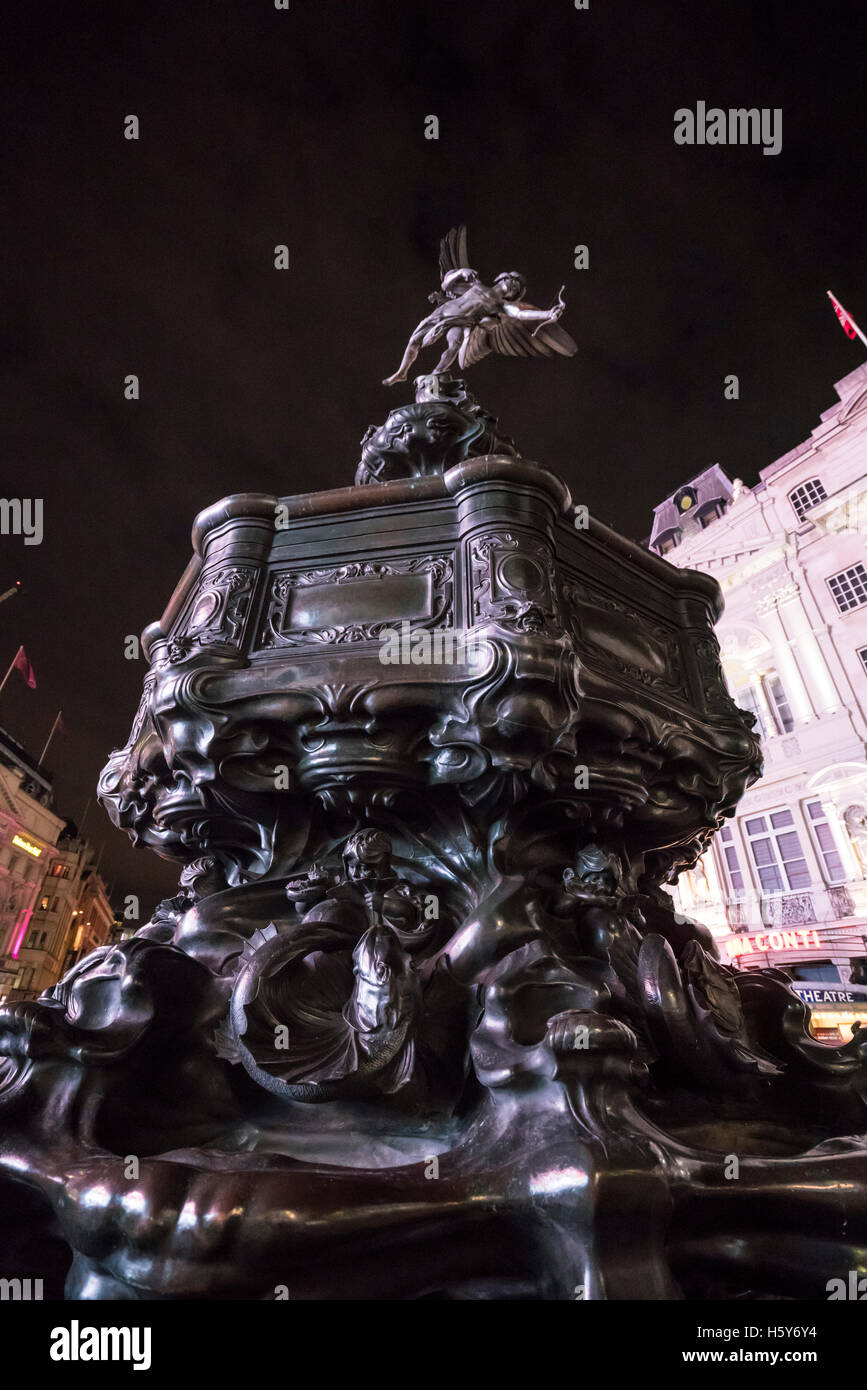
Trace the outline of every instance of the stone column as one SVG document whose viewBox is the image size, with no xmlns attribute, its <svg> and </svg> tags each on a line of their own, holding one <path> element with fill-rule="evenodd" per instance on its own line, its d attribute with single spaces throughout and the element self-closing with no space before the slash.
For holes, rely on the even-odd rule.
<svg viewBox="0 0 867 1390">
<path fill-rule="evenodd" d="M 801 656 L 804 671 L 809 674 L 809 681 L 805 673 L 803 680 L 809 690 L 817 713 L 835 713 L 840 707 L 841 701 L 827 667 L 827 662 L 809 623 L 798 588 L 790 599 L 783 600 L 780 606 L 783 610 Z M 782 614 L 778 608 L 777 614 L 783 627 Z"/>
<path fill-rule="evenodd" d="M 835 842 L 844 866 L 846 881 L 859 878 L 861 874 L 860 867 L 839 809 L 834 801 L 826 794 L 819 793 L 822 806 L 832 830 Z"/>
<path fill-rule="evenodd" d="M 777 670 L 790 704 L 796 723 L 804 723 L 815 717 L 816 713 L 794 657 L 778 608 L 780 590 L 759 601 L 756 611 L 767 619 L 767 634 L 771 643 Z"/>
<path fill-rule="evenodd" d="M 750 684 L 762 713 L 764 726 L 768 737 L 772 738 L 778 735 L 776 720 L 764 687 L 762 676 L 757 673 L 752 673 L 750 677 Z"/>
</svg>

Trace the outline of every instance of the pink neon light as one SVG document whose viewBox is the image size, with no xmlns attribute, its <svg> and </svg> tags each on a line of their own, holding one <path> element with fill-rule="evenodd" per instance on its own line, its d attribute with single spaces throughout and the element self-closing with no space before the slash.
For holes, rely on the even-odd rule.
<svg viewBox="0 0 867 1390">
<path fill-rule="evenodd" d="M 19 953 L 24 939 L 26 935 L 28 925 L 33 912 L 33 907 L 24 911 L 22 915 L 23 920 L 19 934 L 11 952 L 13 959 L 18 959 Z"/>
</svg>

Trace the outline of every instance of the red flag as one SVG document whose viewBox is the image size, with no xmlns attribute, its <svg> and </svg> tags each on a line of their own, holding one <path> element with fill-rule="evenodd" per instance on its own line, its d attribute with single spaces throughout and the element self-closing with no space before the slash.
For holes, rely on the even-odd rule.
<svg viewBox="0 0 867 1390">
<path fill-rule="evenodd" d="M 13 662 L 13 668 L 19 672 L 29 687 L 35 689 L 37 684 L 34 671 L 23 646 L 20 646 Z"/>
<path fill-rule="evenodd" d="M 839 321 L 848 338 L 853 339 L 857 336 L 860 336 L 858 328 L 854 320 L 830 291 L 828 291 L 828 296 L 831 301 Z"/>
</svg>

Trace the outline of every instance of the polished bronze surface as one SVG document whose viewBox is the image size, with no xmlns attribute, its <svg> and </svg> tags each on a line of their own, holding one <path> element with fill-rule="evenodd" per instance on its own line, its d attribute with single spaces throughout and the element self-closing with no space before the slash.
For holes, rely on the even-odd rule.
<svg viewBox="0 0 867 1390">
<path fill-rule="evenodd" d="M 867 1237 L 866 1042 L 830 1048 L 809 1037 L 806 1008 L 777 971 L 741 974 L 720 963 L 709 932 L 675 913 L 661 886 L 694 861 L 761 767 L 753 721 L 727 695 L 713 629 L 722 602 L 714 580 L 669 565 L 585 515 L 553 473 L 521 458 L 457 379 L 419 377 L 415 399 L 366 436 L 355 487 L 285 498 L 241 493 L 206 509 L 193 527 L 194 557 L 145 645 L 150 665 L 129 740 L 105 765 L 99 794 L 116 826 L 180 867 L 179 889 L 132 938 L 89 955 L 43 998 L 0 1008 L 0 1182 L 10 1250 L 30 1231 L 36 1272 L 78 1299 L 448 1298 L 486 1299 L 824 1297 L 825 1281 L 857 1268 Z"/>
</svg>

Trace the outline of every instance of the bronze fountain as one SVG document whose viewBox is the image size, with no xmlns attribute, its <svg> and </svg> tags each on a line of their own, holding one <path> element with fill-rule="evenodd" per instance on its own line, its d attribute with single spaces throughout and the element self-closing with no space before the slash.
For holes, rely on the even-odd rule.
<svg viewBox="0 0 867 1390">
<path fill-rule="evenodd" d="M 116 826 L 181 868 L 179 889 L 130 940 L 92 952 L 41 998 L 0 1010 L 0 1184 L 50 1275 L 63 1265 L 68 1299 L 824 1299 L 827 1280 L 858 1268 L 867 1239 L 867 1043 L 827 1047 L 809 1036 L 806 1010 L 778 971 L 737 972 L 720 962 L 710 933 L 675 912 L 663 886 L 694 862 L 761 768 L 753 720 L 727 694 L 714 629 L 722 598 L 712 578 L 674 567 L 582 513 L 556 475 L 521 455 L 450 367 L 467 368 L 489 351 L 521 356 L 572 355 L 576 345 L 559 325 L 564 296 L 547 312 L 523 303 L 523 279 L 509 272 L 486 285 L 468 264 L 464 228 L 443 239 L 436 309 L 414 330 L 394 383 L 424 347 L 445 341 L 436 372 L 416 378 L 415 398 L 365 435 L 354 486 L 293 496 L 234 494 L 199 514 L 193 530 L 194 555 L 160 619 L 143 634 L 149 669 L 130 737 L 102 771 L 99 796 Z"/>
</svg>

